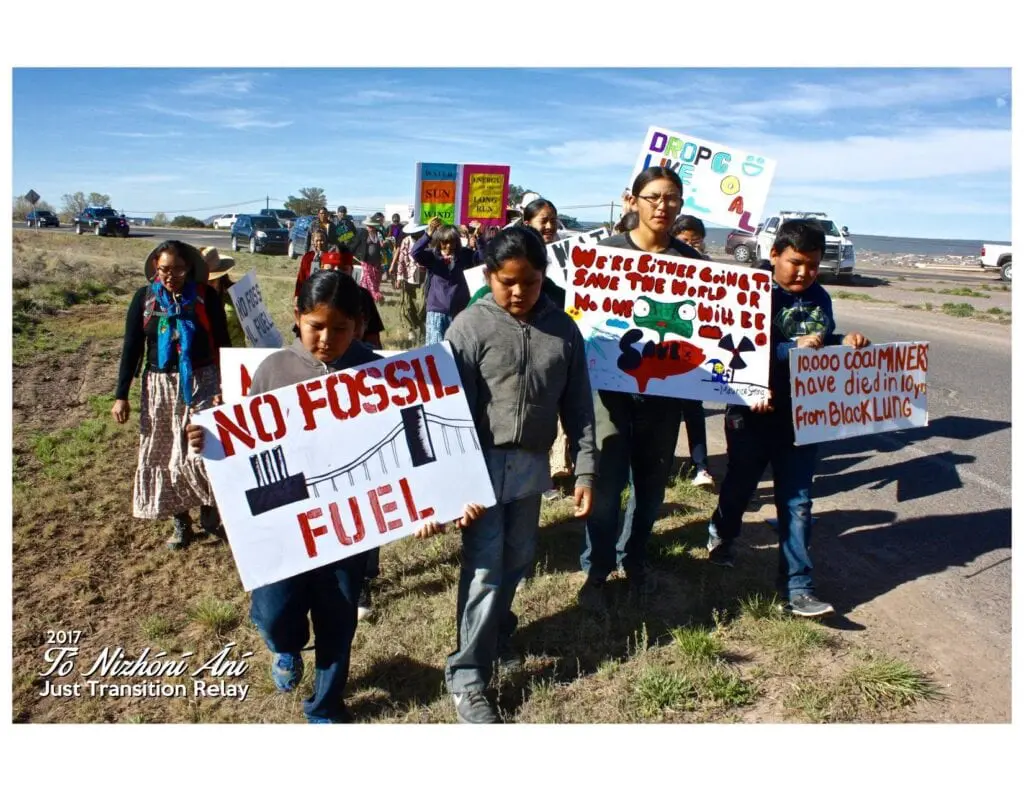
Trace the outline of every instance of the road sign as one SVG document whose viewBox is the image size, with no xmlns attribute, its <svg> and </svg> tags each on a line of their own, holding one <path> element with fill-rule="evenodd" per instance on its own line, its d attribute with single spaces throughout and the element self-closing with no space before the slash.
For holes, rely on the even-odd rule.
<svg viewBox="0 0 1024 791">
<path fill-rule="evenodd" d="M 40 199 L 40 195 L 33 190 L 30 190 L 24 197 L 30 204 L 35 205 Z"/>
</svg>

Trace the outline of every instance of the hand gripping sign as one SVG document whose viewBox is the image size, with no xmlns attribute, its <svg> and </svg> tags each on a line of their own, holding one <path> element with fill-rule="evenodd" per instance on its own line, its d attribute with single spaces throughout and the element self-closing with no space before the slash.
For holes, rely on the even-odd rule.
<svg viewBox="0 0 1024 791">
<path fill-rule="evenodd" d="M 411 535 L 427 521 L 445 522 L 460 517 L 466 502 L 492 506 L 496 500 L 475 428 L 448 343 L 426 347 L 250 397 L 196 414 L 191 420 L 206 429 L 203 457 L 244 588 L 250 590 Z"/>
</svg>

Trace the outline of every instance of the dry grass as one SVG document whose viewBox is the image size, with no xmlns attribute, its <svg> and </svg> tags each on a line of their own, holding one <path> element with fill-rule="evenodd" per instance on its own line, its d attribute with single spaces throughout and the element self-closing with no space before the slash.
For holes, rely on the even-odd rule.
<svg viewBox="0 0 1024 791">
<path fill-rule="evenodd" d="M 138 428 L 136 413 L 125 427 L 108 418 L 128 295 L 144 282 L 138 268 L 152 241 L 15 233 L 15 296 L 30 334 L 15 338 L 13 532 L 13 690 L 15 722 L 302 722 L 301 700 L 312 691 L 310 669 L 294 694 L 277 694 L 268 675 L 270 656 L 248 618 L 248 602 L 226 543 L 204 538 L 177 554 L 163 548 L 170 524 L 132 520 L 130 507 Z M 576 607 L 583 528 L 565 499 L 544 504 L 534 576 L 513 605 L 521 620 L 512 647 L 525 658 L 519 669 L 499 669 L 493 681 L 504 716 L 523 722 L 656 722 L 913 719 L 914 689 L 903 668 L 864 665 L 852 659 L 842 640 L 821 628 L 779 616 L 770 604 L 776 552 L 756 524 L 748 527 L 768 549 L 744 552 L 733 571 L 707 565 L 705 526 L 716 496 L 678 480 L 670 487 L 651 541 L 650 554 L 658 590 L 644 610 L 630 604 L 622 578 L 610 581 L 614 607 L 598 617 Z M 454 713 L 443 683 L 443 659 L 454 648 L 459 539 L 455 533 L 424 541 L 410 539 L 384 546 L 375 620 L 361 624 L 354 640 L 348 702 L 357 720 L 367 722 L 454 722 Z M 122 646 L 130 657 L 148 646 L 173 658 L 194 651 L 193 667 L 234 642 L 233 657 L 253 651 L 240 682 L 250 684 L 248 698 L 40 698 L 45 629 L 82 629 L 81 658 L 89 661 L 104 647 Z M 278 326 L 287 332 L 294 261 L 238 253 L 238 270 L 256 269 Z M 84 281 L 106 284 L 106 290 L 87 292 L 112 302 L 81 300 L 69 307 L 45 301 L 65 287 L 77 294 Z M 394 296 L 383 308 L 386 347 L 403 345 Z M 848 670 L 850 679 L 837 687 L 832 677 Z"/>
</svg>

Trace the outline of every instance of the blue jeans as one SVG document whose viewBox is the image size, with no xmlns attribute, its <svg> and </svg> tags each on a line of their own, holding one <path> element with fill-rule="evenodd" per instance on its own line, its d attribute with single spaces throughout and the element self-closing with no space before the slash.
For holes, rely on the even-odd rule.
<svg viewBox="0 0 1024 791">
<path fill-rule="evenodd" d="M 661 505 L 674 458 L 681 417 L 680 400 L 607 391 L 595 391 L 596 440 L 599 452 L 598 475 L 593 495 L 594 503 L 586 525 L 586 541 L 580 564 L 591 579 L 605 580 L 618 564 L 629 574 L 642 574 L 646 561 L 647 543 Z M 622 491 L 628 484 L 632 490 L 619 536 L 619 518 Z"/>
<path fill-rule="evenodd" d="M 490 507 L 481 518 L 462 530 L 462 560 L 457 603 L 457 648 L 447 659 L 445 673 L 447 688 L 452 693 L 484 690 L 489 684 L 500 641 L 508 637 L 516 622 L 511 607 L 517 585 L 533 562 L 539 522 L 541 495 L 537 494 Z"/>
<path fill-rule="evenodd" d="M 308 615 L 312 617 L 315 645 L 315 675 L 312 696 L 304 701 L 304 712 L 308 718 L 324 718 L 335 721 L 343 719 L 345 709 L 343 699 L 349 671 L 351 644 L 357 627 L 357 600 L 363 580 L 366 557 L 363 553 L 253 590 L 250 614 L 252 620 L 270 650 L 275 653 L 300 653 L 309 639 Z"/>
<path fill-rule="evenodd" d="M 811 487 L 818 454 L 818 445 L 797 446 L 793 444 L 793 432 L 790 411 L 784 407 L 773 413 L 758 415 L 743 407 L 731 406 L 726 410 L 725 429 L 728 456 L 726 473 L 721 485 L 719 502 L 709 525 L 709 536 L 720 538 L 728 548 L 740 533 L 743 514 L 768 464 L 772 466 L 774 499 L 778 518 L 779 547 L 777 587 L 781 596 L 788 598 L 798 594 L 814 594 L 813 567 L 808 548 L 811 537 Z"/>
<path fill-rule="evenodd" d="M 699 470 L 706 470 L 708 464 L 707 441 L 704 406 L 702 401 L 690 400 L 682 400 L 682 414 L 685 425 L 690 456 L 693 466 Z"/>
<path fill-rule="evenodd" d="M 452 320 L 449 314 L 433 311 L 427 311 L 425 325 L 425 345 L 429 345 L 442 342 L 447 330 L 450 326 Z"/>
</svg>

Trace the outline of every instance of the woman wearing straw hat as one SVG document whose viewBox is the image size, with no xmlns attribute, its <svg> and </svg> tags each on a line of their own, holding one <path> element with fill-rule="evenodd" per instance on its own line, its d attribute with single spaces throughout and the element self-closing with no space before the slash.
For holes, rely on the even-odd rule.
<svg viewBox="0 0 1024 791">
<path fill-rule="evenodd" d="M 144 269 L 148 284 L 137 291 L 128 310 L 113 415 L 117 423 L 126 424 L 131 413 L 128 398 L 132 380 L 142 368 L 140 419 L 140 447 L 133 494 L 133 513 L 136 518 L 155 519 L 173 518 L 173 534 L 167 543 L 170 549 L 183 549 L 194 538 L 189 508 L 200 507 L 202 529 L 208 534 L 220 537 L 220 520 L 201 456 L 189 452 L 185 432 L 191 412 L 214 405 L 220 400 L 219 349 L 230 345 L 222 302 L 216 291 L 207 284 L 208 266 L 201 252 L 191 245 L 174 239 L 160 243 L 146 258 Z"/>
<path fill-rule="evenodd" d="M 225 314 L 228 333 L 230 340 L 230 346 L 238 348 L 246 347 L 246 338 L 228 291 L 234 282 L 227 273 L 235 264 L 233 257 L 220 255 L 217 247 L 206 247 L 201 250 L 207 264 L 209 273 L 208 280 L 211 286 L 220 296 Z"/>
</svg>

